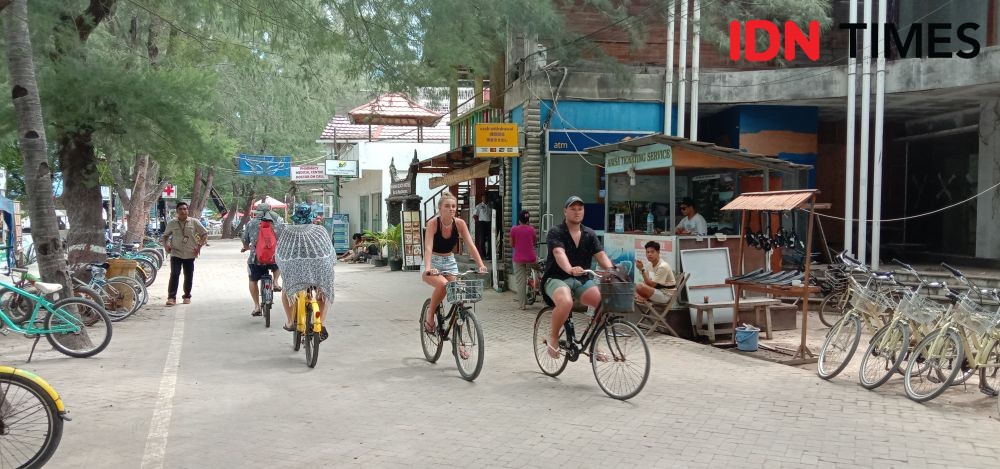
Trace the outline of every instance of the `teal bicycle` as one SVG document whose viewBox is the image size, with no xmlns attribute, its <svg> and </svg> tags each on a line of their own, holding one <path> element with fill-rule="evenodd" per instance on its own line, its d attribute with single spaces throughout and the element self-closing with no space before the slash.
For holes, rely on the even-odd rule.
<svg viewBox="0 0 1000 469">
<path fill-rule="evenodd" d="M 0 334 L 6 335 L 10 332 L 20 333 L 35 340 L 28 358 L 29 363 L 40 338 L 44 335 L 54 349 L 68 356 L 79 358 L 91 357 L 105 349 L 110 342 L 112 334 L 112 323 L 106 311 L 95 302 L 81 298 L 69 297 L 53 302 L 46 297 L 62 290 L 62 285 L 39 282 L 34 283 L 37 295 L 10 284 L 0 282 L 0 287 L 26 299 L 33 307 L 30 315 L 20 321 L 15 321 L 0 307 Z"/>
</svg>

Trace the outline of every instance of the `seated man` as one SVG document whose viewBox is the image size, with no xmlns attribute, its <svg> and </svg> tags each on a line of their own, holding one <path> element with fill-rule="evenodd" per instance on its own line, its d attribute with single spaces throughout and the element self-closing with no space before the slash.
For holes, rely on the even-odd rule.
<svg viewBox="0 0 1000 469">
<path fill-rule="evenodd" d="M 613 266 L 595 232 L 582 224 L 584 216 L 584 203 L 578 196 L 571 196 L 566 202 L 564 208 L 565 222 L 552 227 L 547 233 L 547 243 L 549 254 L 543 279 L 544 291 L 555 305 L 552 314 L 550 337 L 546 344 L 550 358 L 560 357 L 559 342 L 559 332 L 565 323 L 573 306 L 574 298 L 578 298 L 583 303 L 596 309 L 601 304 L 601 293 L 595 282 L 584 271 L 589 269 L 594 257 L 602 268 L 610 270 Z"/>
<path fill-rule="evenodd" d="M 362 233 L 355 233 L 352 237 L 353 242 L 352 245 L 348 251 L 338 257 L 338 260 L 343 261 L 355 261 L 359 259 L 365 248 Z"/>
<path fill-rule="evenodd" d="M 636 259 L 636 266 L 642 276 L 642 282 L 636 288 L 637 301 L 644 302 L 648 300 L 656 304 L 667 304 L 676 286 L 675 276 L 670 265 L 660 258 L 660 245 L 655 241 L 649 241 L 645 246 L 646 257 L 649 263 L 648 269 L 641 260 Z"/>
</svg>

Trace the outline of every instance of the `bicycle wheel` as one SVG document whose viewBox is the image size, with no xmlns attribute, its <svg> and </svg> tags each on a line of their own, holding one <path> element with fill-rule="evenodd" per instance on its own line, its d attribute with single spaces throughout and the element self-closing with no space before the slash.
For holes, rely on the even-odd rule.
<svg viewBox="0 0 1000 469">
<path fill-rule="evenodd" d="M 12 322 L 19 325 L 23 323 L 29 319 L 35 307 L 35 302 L 29 298 L 22 296 L 15 291 L 4 288 L 0 288 L 0 307 L 7 315 Z"/>
<path fill-rule="evenodd" d="M 163 263 L 164 259 L 162 255 L 158 250 L 150 248 L 145 248 L 141 250 L 140 249 L 139 254 L 150 257 L 154 262 L 157 269 L 161 268 Z"/>
<path fill-rule="evenodd" d="M 430 303 L 430 299 L 426 299 L 421 309 L 419 324 L 419 328 L 420 332 L 422 349 L 426 360 L 431 363 L 435 363 L 440 356 L 443 348 L 443 342 L 437 332 L 441 327 L 437 324 L 434 332 L 430 333 L 426 332 L 425 328 L 426 320 L 426 316 Z M 437 314 L 437 319 L 440 319 L 441 314 Z M 438 310 L 442 307 L 439 305 Z"/>
<path fill-rule="evenodd" d="M 121 280 L 120 276 L 106 282 L 102 288 L 103 292 L 102 298 L 104 301 L 109 315 L 112 321 L 116 322 L 121 321 L 129 317 L 136 312 L 140 308 L 141 304 L 139 299 L 141 295 L 137 288 L 136 282 L 130 282 Z"/>
<path fill-rule="evenodd" d="M 847 290 L 839 292 L 834 292 L 826 296 L 819 305 L 818 313 L 820 321 L 826 326 L 831 328 L 844 316 L 846 308 L 846 302 L 844 302 L 844 296 L 848 294 Z"/>
<path fill-rule="evenodd" d="M 850 313 L 839 320 L 828 333 L 821 348 L 817 364 L 817 373 L 821 379 L 831 379 L 844 370 L 852 358 L 860 341 L 861 329 L 861 322 L 857 315 Z"/>
<path fill-rule="evenodd" d="M 1000 391 L 1000 344 L 994 344 L 991 350 L 988 351 L 984 366 L 979 370 L 980 387 L 984 390 L 989 392 L 996 397 Z"/>
<path fill-rule="evenodd" d="M 46 315 L 44 327 L 50 332 L 45 337 L 56 350 L 71 357 L 82 358 L 90 357 L 104 350 L 110 342 L 112 335 L 112 323 L 106 312 L 95 303 L 81 298 L 67 298 L 54 303 L 51 307 L 53 311 Z M 89 325 L 85 325 L 79 318 L 84 317 L 94 316 L 100 318 Z"/>
<path fill-rule="evenodd" d="M 141 257 L 137 257 L 133 259 L 137 264 L 137 274 L 141 273 L 143 277 L 143 281 L 147 287 L 151 286 L 154 283 L 157 276 L 157 269 L 152 261 L 146 258 Z"/>
<path fill-rule="evenodd" d="M 270 315 L 273 298 L 272 286 L 270 278 L 264 277 L 266 278 L 261 279 L 260 285 L 261 303 L 261 312 L 264 320 L 265 328 L 269 328 L 271 321 Z"/>
<path fill-rule="evenodd" d="M 565 368 L 568 362 L 568 358 L 565 351 L 560 350 L 560 358 L 552 358 L 548 352 L 548 347 L 546 342 L 550 335 L 553 307 L 545 307 L 537 314 L 534 326 L 533 335 L 533 348 L 536 361 L 544 374 L 554 377 L 558 376 Z M 565 332 L 565 327 L 560 327 L 559 336 L 562 337 Z"/>
<path fill-rule="evenodd" d="M 898 321 L 888 328 L 881 329 L 872 339 L 861 361 L 859 376 L 859 382 L 864 388 L 872 390 L 886 383 L 899 368 L 903 360 L 909 345 L 909 326 L 903 321 Z"/>
<path fill-rule="evenodd" d="M 642 390 L 648 379 L 650 371 L 650 353 L 643 333 L 633 324 L 621 318 L 614 318 L 598 330 L 590 347 L 591 362 L 596 381 L 603 391 L 614 399 L 626 400 L 635 396 Z"/>
<path fill-rule="evenodd" d="M 49 460 L 56 450 L 60 442 L 63 429 L 63 420 L 58 414 L 58 409 L 54 400 L 43 388 L 33 381 L 23 376 L 5 373 L 0 373 L 0 469 L 15 468 L 40 468 Z"/>
<path fill-rule="evenodd" d="M 961 364 L 964 359 L 964 349 L 963 344 L 955 330 L 937 330 L 927 335 L 914 349 L 906 368 L 904 386 L 907 397 L 917 402 L 925 402 L 935 398 L 945 391 L 955 379 L 961 370 Z M 940 342 L 940 350 L 936 353 L 930 353 L 930 349 L 941 335 Z M 914 373 L 914 363 L 923 363 L 921 374 Z"/>
<path fill-rule="evenodd" d="M 482 330 L 478 321 L 471 308 L 463 308 L 459 313 L 459 317 L 453 330 L 452 339 L 452 346 L 458 369 L 463 379 L 471 382 L 476 379 L 481 372 L 484 360 L 484 339 Z M 461 357 L 464 350 L 466 357 Z"/>
<path fill-rule="evenodd" d="M 108 282 L 113 281 L 117 281 L 129 283 L 139 294 L 139 307 L 148 303 L 148 290 L 144 282 L 139 281 L 134 278 L 125 276 L 118 276 L 107 280 Z"/>
<path fill-rule="evenodd" d="M 318 358 L 319 338 L 319 334 L 313 331 L 313 313 L 312 302 L 308 301 L 306 303 L 306 331 L 304 335 L 304 348 L 306 359 L 306 363 L 308 367 L 312 368 L 316 365 Z"/>
</svg>

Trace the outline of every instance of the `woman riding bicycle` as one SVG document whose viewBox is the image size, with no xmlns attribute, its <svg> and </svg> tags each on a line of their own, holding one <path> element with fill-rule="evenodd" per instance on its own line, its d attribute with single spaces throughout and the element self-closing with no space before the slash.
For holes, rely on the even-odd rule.
<svg viewBox="0 0 1000 469">
<path fill-rule="evenodd" d="M 282 303 L 286 316 L 285 331 L 295 331 L 295 314 L 296 294 L 314 286 L 317 290 L 317 298 L 321 313 L 321 318 L 324 324 L 329 303 L 334 297 L 334 266 L 337 261 L 330 236 L 324 227 L 313 223 L 316 217 L 308 204 L 303 203 L 296 206 L 292 217 L 293 225 L 285 227 L 277 245 L 275 257 L 283 278 L 284 293 Z M 329 336 L 324 325 L 320 335 L 320 340 L 324 340 Z"/>
<path fill-rule="evenodd" d="M 432 254 L 425 257 L 425 272 L 423 281 L 434 288 L 427 314 L 425 328 L 431 334 L 435 329 L 435 312 L 446 295 L 447 282 L 454 281 L 459 269 L 453 252 L 460 239 L 464 240 L 469 253 L 477 265 L 480 273 L 486 273 L 487 270 L 475 245 L 465 221 L 456 217 L 457 199 L 450 193 L 444 191 L 438 205 L 439 215 L 427 222 L 424 252 Z"/>
</svg>

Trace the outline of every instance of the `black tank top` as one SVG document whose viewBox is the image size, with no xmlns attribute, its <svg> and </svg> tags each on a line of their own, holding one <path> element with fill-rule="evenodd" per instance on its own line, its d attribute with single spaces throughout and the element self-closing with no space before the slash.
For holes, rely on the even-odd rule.
<svg viewBox="0 0 1000 469">
<path fill-rule="evenodd" d="M 440 216 L 437 219 L 437 229 L 433 238 L 432 251 L 435 253 L 452 253 L 458 242 L 457 227 L 455 226 L 456 220 L 453 220 L 452 227 L 452 234 L 450 238 L 444 238 L 442 226 L 440 220 Z"/>
</svg>

